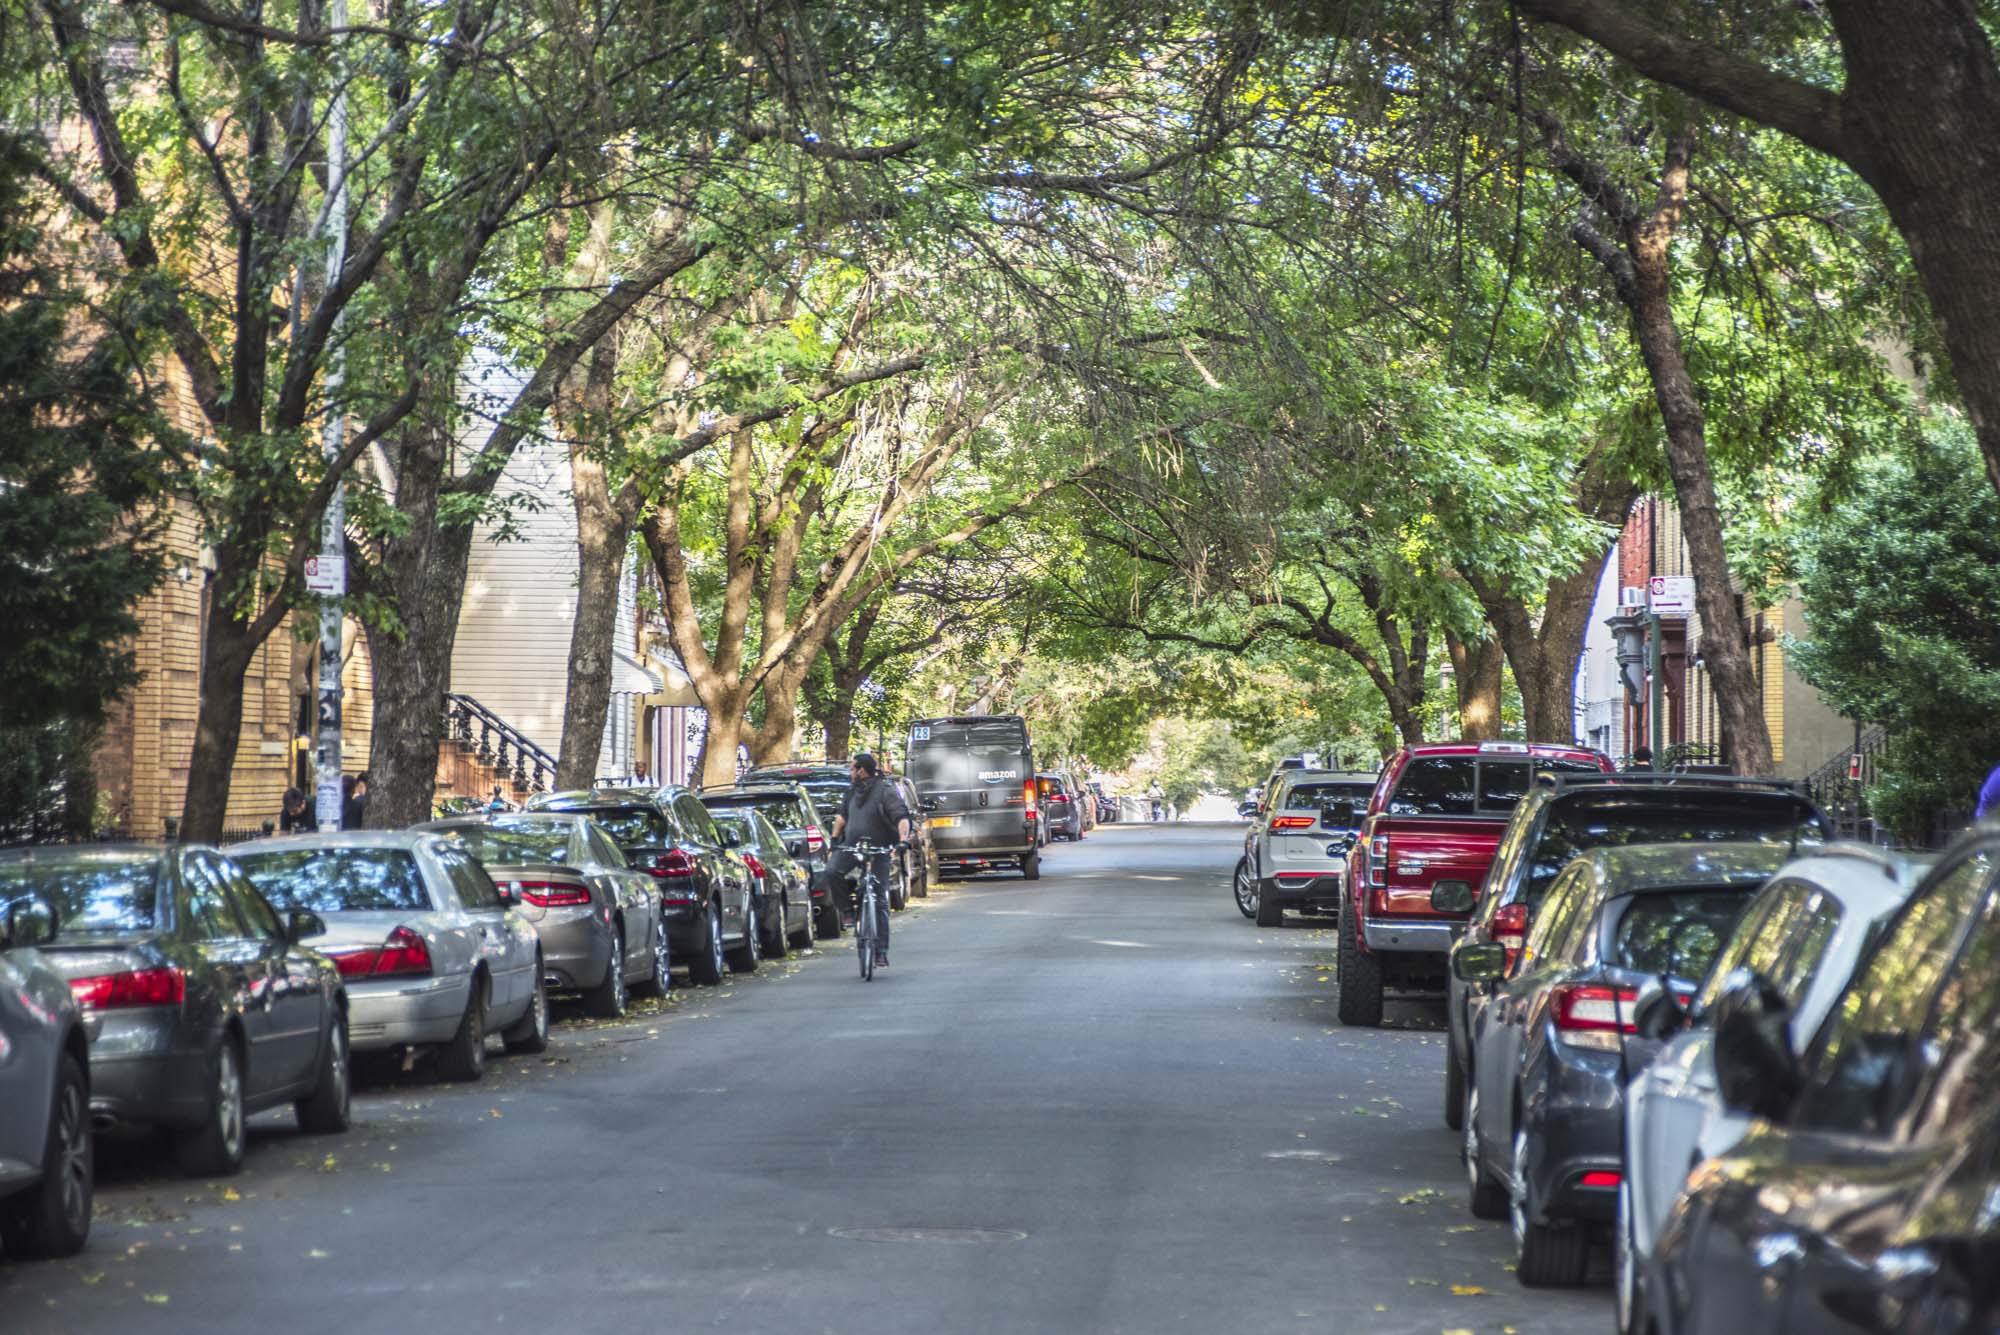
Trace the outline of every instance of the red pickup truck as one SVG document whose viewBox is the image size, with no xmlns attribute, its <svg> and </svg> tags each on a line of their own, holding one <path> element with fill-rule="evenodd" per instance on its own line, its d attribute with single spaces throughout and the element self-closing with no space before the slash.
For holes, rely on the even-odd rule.
<svg viewBox="0 0 2000 1335">
<path fill-rule="evenodd" d="M 1491 741 L 1426 744 L 1399 750 L 1382 769 L 1346 865 L 1338 953 L 1338 1014 L 1344 1025 L 1374 1027 L 1381 1023 L 1384 989 L 1444 991 L 1447 953 L 1466 916 L 1441 914 L 1430 906 L 1431 887 L 1441 879 L 1482 883 L 1515 803 L 1525 794 L 1536 772 L 1611 772 L 1612 764 L 1603 753 L 1578 747 Z"/>
</svg>

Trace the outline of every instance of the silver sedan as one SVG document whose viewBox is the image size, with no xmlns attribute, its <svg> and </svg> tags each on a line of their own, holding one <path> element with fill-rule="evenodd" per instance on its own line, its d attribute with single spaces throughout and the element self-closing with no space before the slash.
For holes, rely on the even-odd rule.
<svg viewBox="0 0 2000 1335">
<path fill-rule="evenodd" d="M 484 1073 L 487 1036 L 500 1031 L 510 1051 L 537 1052 L 547 1045 L 548 1011 L 536 931 L 516 910 L 516 898 L 501 888 L 471 856 L 444 836 L 412 831 L 355 831 L 258 840 L 232 847 L 231 857 L 279 910 L 309 910 L 323 917 L 328 930 L 305 941 L 338 964 L 349 998 L 349 1034 L 354 1051 L 438 1047 L 439 1075 L 452 1080 L 476 1080 Z"/>
</svg>

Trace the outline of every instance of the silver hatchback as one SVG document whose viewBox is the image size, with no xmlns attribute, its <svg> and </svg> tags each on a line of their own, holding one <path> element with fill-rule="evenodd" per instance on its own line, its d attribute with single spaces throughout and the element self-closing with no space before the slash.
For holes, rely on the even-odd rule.
<svg viewBox="0 0 2000 1335">
<path fill-rule="evenodd" d="M 88 1046 L 79 1009 L 66 982 L 34 947 L 52 936 L 58 924 L 50 906 L 33 899 L 0 900 L 0 1108 L 7 1111 L 0 1119 L 0 1242 L 12 1258 L 72 1255 L 83 1248 L 90 1230 L 94 1181 L 94 1144 L 90 1128 Z"/>
</svg>

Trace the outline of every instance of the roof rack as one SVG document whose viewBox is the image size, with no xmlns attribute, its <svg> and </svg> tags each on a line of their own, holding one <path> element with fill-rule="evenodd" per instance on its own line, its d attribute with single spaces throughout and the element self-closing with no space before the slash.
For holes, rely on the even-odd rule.
<svg viewBox="0 0 2000 1335">
<path fill-rule="evenodd" d="M 1555 773 L 1546 771 L 1535 774 L 1536 783 L 1557 793 L 1584 787 L 1675 787 L 1762 792 L 1800 797 L 1811 803 L 1811 795 L 1806 781 L 1738 775 L 1699 774 L 1674 771 L 1631 770 L 1605 773 Z"/>
</svg>

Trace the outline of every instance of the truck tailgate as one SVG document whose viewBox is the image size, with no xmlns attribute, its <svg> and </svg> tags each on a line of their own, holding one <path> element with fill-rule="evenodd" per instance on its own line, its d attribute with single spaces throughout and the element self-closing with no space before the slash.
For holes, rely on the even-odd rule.
<svg viewBox="0 0 2000 1335">
<path fill-rule="evenodd" d="M 1434 916 L 1429 900 L 1431 889 L 1441 879 L 1467 880 L 1478 888 L 1494 858 L 1507 823 L 1504 819 L 1399 816 L 1378 818 L 1370 833 L 1376 838 L 1388 836 L 1386 889 L 1377 888 L 1374 893 L 1382 896 L 1378 912 L 1390 915 Z"/>
</svg>

